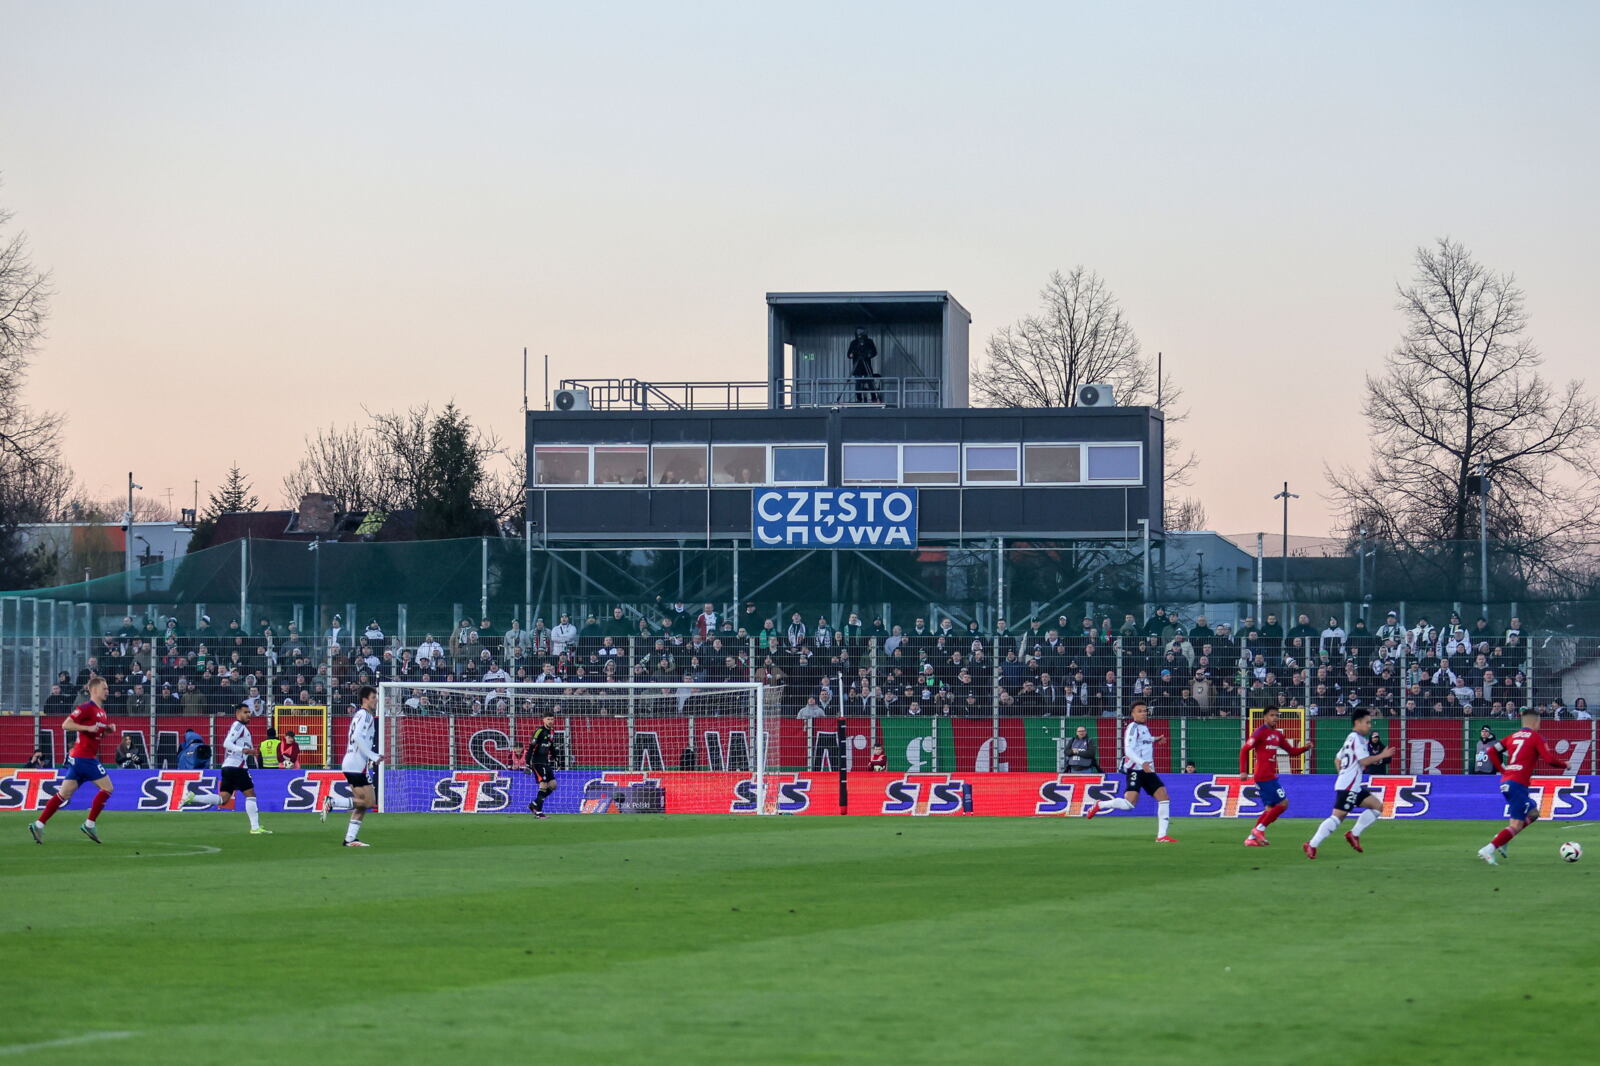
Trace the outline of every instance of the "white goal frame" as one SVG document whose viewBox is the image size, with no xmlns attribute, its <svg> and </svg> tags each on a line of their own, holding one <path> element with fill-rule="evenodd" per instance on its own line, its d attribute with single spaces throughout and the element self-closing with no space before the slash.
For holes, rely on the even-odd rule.
<svg viewBox="0 0 1600 1066">
<path fill-rule="evenodd" d="M 378 810 L 383 811 L 388 756 L 394 749 L 391 723 L 405 716 L 392 713 L 391 706 L 404 690 L 417 690 L 479 694 L 487 705 L 490 696 L 514 699 L 519 695 L 547 695 L 558 699 L 571 687 L 593 695 L 674 692 L 688 689 L 695 694 L 722 692 L 749 693 L 753 696 L 755 745 L 752 772 L 757 797 L 764 795 L 769 752 L 764 685 L 760 682 L 588 682 L 573 684 L 542 682 L 450 682 L 382 681 L 378 685 L 377 729 L 379 754 L 387 757 L 377 764 Z M 630 709 L 628 716 L 630 732 L 634 715 Z M 762 804 L 757 804 L 756 814 L 764 813 Z"/>
</svg>

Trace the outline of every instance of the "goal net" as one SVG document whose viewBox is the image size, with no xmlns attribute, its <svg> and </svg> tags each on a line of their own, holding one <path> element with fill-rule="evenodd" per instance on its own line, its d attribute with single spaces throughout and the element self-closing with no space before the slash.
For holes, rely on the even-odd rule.
<svg viewBox="0 0 1600 1066">
<path fill-rule="evenodd" d="M 759 683 L 658 684 L 464 683 L 417 684 L 389 682 L 379 685 L 380 747 L 386 758 L 379 771 L 380 808 L 387 811 L 526 812 L 539 793 L 539 781 L 524 760 L 525 748 L 547 715 L 553 716 L 551 761 L 557 784 L 542 806 L 546 813 L 763 813 L 770 749 Z"/>
</svg>

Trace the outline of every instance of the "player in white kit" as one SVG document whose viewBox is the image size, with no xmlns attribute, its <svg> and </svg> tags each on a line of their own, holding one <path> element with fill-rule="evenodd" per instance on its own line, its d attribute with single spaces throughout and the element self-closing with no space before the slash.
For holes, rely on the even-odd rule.
<svg viewBox="0 0 1600 1066">
<path fill-rule="evenodd" d="M 184 800 L 185 804 L 208 806 L 221 806 L 237 793 L 244 794 L 244 809 L 249 817 L 251 835 L 271 835 L 271 831 L 261 827 L 255 790 L 248 768 L 248 757 L 256 749 L 248 724 L 251 717 L 251 707 L 246 703 L 239 703 L 235 710 L 235 718 L 224 741 L 224 758 L 221 771 L 220 792 L 204 792 L 198 783 L 188 784 Z"/>
<path fill-rule="evenodd" d="M 1134 699 L 1130 709 L 1133 720 L 1125 729 L 1122 768 L 1126 783 L 1123 797 L 1092 805 L 1085 812 L 1085 818 L 1092 818 L 1103 812 L 1116 810 L 1129 811 L 1134 809 L 1138 795 L 1142 790 L 1157 800 L 1157 843 L 1176 843 L 1168 833 L 1170 818 L 1170 796 L 1154 765 L 1154 746 L 1165 738 L 1154 735 L 1148 727 L 1148 705 L 1144 699 Z"/>
<path fill-rule="evenodd" d="M 1363 808 L 1352 830 L 1345 834 L 1346 841 L 1356 852 L 1364 852 L 1359 837 L 1381 815 L 1382 803 L 1362 782 L 1366 767 L 1394 756 L 1393 746 L 1376 753 L 1372 752 L 1369 736 L 1373 725 L 1369 710 L 1362 708 L 1351 712 L 1352 730 L 1336 756 L 1337 776 L 1333 809 L 1329 817 L 1320 824 L 1310 841 L 1303 843 L 1302 848 L 1308 859 L 1315 859 L 1320 845 L 1337 829 L 1344 818 L 1358 807 Z"/>
<path fill-rule="evenodd" d="M 384 760 L 376 749 L 377 727 L 374 713 L 377 706 L 377 690 L 370 685 L 360 688 L 357 709 L 350 721 L 347 737 L 347 744 L 341 767 L 351 791 L 350 801 L 330 794 L 321 812 L 324 822 L 330 810 L 351 807 L 351 815 L 343 843 L 344 847 L 368 847 L 359 837 L 366 812 L 375 806 L 375 788 L 369 776 L 372 767 Z"/>
</svg>

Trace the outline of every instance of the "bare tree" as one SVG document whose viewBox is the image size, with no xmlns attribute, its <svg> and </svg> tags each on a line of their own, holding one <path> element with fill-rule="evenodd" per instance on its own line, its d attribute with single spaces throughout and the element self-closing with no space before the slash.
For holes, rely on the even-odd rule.
<svg viewBox="0 0 1600 1066">
<path fill-rule="evenodd" d="M 526 452 L 520 449 L 515 452 L 500 452 L 500 463 L 486 469 L 480 489 L 482 506 L 493 514 L 498 523 L 516 525 L 520 524 L 526 504 Z"/>
<path fill-rule="evenodd" d="M 1326 477 L 1348 533 L 1364 528 L 1369 539 L 1388 540 L 1408 550 L 1406 554 L 1438 569 L 1443 591 L 1455 600 L 1475 567 L 1479 506 L 1474 478 L 1480 469 L 1490 478 L 1488 528 L 1497 550 L 1497 568 L 1512 568 L 1519 583 L 1566 579 L 1580 546 L 1592 540 L 1600 513 L 1600 483 L 1593 452 L 1600 439 L 1600 412 L 1579 381 L 1554 386 L 1538 373 L 1543 359 L 1529 337 L 1524 294 L 1511 275 L 1490 271 L 1459 243 L 1441 238 L 1431 247 L 1418 248 L 1413 283 L 1397 290 L 1405 330 L 1380 375 L 1367 375 L 1365 409 L 1373 455 L 1365 470 L 1328 469 Z"/>
<path fill-rule="evenodd" d="M 1041 293 L 1041 310 L 995 332 L 987 343 L 985 361 L 973 380 L 978 403 L 998 407 L 1068 407 L 1076 405 L 1079 386 L 1092 383 L 1110 384 L 1121 404 L 1155 404 L 1159 390 L 1166 430 L 1163 459 L 1166 500 L 1163 529 L 1192 530 L 1204 527 L 1206 511 L 1197 499 L 1176 496 L 1171 489 L 1191 484 L 1197 461 L 1193 453 L 1184 453 L 1181 441 L 1170 429 L 1188 416 L 1176 407 L 1183 394 L 1166 375 L 1158 384 L 1154 362 L 1143 354 L 1141 344 L 1114 294 L 1099 275 L 1079 264 L 1068 273 L 1053 272 Z"/>
<path fill-rule="evenodd" d="M 437 415 L 426 402 L 398 412 L 366 412 L 369 424 L 326 428 L 307 438 L 306 453 L 282 482 L 286 502 L 293 507 L 306 492 L 324 492 L 334 497 L 343 511 L 417 509 L 427 478 Z M 524 476 L 519 463 L 514 470 L 505 463 L 507 452 L 496 435 L 472 425 L 469 447 L 487 474 L 481 485 L 479 506 L 503 520 L 522 507 L 521 487 Z M 489 469 L 497 459 L 505 469 Z"/>
<path fill-rule="evenodd" d="M 22 547 L 19 525 L 56 518 L 71 491 L 71 473 L 60 458 L 61 416 L 31 408 L 24 396 L 28 366 L 44 335 L 52 289 L 49 272 L 33 267 L 25 233 L 4 235 L 13 213 L 0 208 L 0 588 L 23 588 L 43 580 L 45 564 L 40 553 Z"/>
<path fill-rule="evenodd" d="M 294 468 L 283 478 L 283 488 L 287 504 L 293 508 L 306 493 L 319 492 L 332 496 L 342 511 L 389 509 L 388 479 L 382 453 L 374 435 L 354 425 L 343 429 L 330 426 L 307 438 L 305 453 Z"/>
</svg>

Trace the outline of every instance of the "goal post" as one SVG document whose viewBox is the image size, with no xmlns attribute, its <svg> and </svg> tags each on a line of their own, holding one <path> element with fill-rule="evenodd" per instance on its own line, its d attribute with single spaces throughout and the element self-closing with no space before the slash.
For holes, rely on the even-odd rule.
<svg viewBox="0 0 1600 1066">
<path fill-rule="evenodd" d="M 544 800 L 547 813 L 764 813 L 777 808 L 765 800 L 774 753 L 762 684 L 751 682 L 685 682 L 679 683 L 380 683 L 378 709 L 381 762 L 377 775 L 383 811 L 526 812 L 539 791 L 539 781 L 524 762 L 524 750 L 547 714 L 553 717 L 552 765 L 556 787 Z"/>
</svg>

